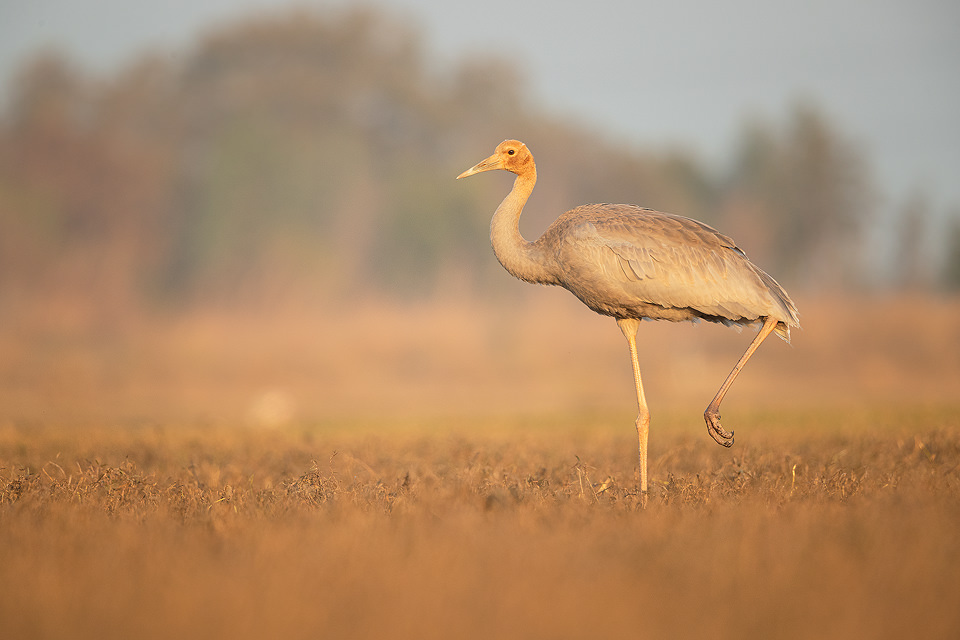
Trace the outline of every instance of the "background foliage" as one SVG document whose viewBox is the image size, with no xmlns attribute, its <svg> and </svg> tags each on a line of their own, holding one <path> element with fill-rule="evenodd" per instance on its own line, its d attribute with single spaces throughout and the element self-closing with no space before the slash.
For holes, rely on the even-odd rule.
<svg viewBox="0 0 960 640">
<path fill-rule="evenodd" d="M 24 67 L 0 124 L 0 310 L 58 301 L 108 316 L 208 304 L 261 305 L 291 299 L 325 304 L 367 292 L 408 298 L 458 290 L 484 296 L 507 287 L 486 241 L 488 218 L 508 187 L 506 178 L 455 183 L 453 176 L 485 156 L 505 137 L 520 137 L 535 151 L 542 178 L 521 226 L 532 239 L 560 212 L 587 201 L 633 202 L 702 219 L 733 235 L 748 253 L 790 289 L 956 286 L 957 237 L 941 239 L 944 264 L 925 271 L 915 267 L 925 248 L 908 232 L 893 259 L 893 273 L 878 277 L 863 257 L 876 200 L 869 164 L 857 146 L 832 127 L 812 104 L 801 104 L 780 120 L 748 125 L 727 167 L 717 172 L 682 150 L 639 151 L 556 115 L 529 100 L 520 72 L 509 60 L 462 60 L 442 65 L 428 58 L 417 31 L 370 8 L 258 17 L 208 34 L 177 62 L 146 55 L 113 77 L 92 77 L 53 51 L 38 55 Z M 923 220 L 922 200 L 913 208 L 915 229 Z"/>
</svg>

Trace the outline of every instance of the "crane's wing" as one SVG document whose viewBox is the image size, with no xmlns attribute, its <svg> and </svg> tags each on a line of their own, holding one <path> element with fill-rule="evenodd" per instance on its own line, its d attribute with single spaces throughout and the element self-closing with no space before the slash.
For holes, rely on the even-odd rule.
<svg viewBox="0 0 960 640">
<path fill-rule="evenodd" d="M 792 325 L 796 324 L 796 315 L 786 294 L 775 281 L 748 260 L 732 239 L 709 226 L 691 219 L 625 205 L 591 205 L 570 211 L 564 223 L 562 259 L 575 273 L 578 281 L 587 282 L 594 296 L 625 307 L 654 305 L 668 309 L 689 309 L 701 316 L 720 321 L 748 321 L 771 315 Z"/>
</svg>

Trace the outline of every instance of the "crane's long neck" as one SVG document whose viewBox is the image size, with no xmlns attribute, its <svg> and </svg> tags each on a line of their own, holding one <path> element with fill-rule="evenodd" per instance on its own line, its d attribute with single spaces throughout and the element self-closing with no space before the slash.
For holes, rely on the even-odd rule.
<svg viewBox="0 0 960 640">
<path fill-rule="evenodd" d="M 491 241 L 494 252 L 501 265 L 512 275 L 522 280 L 533 283 L 550 284 L 558 284 L 552 268 L 553 257 L 548 254 L 540 243 L 532 243 L 525 240 L 519 230 L 519 219 L 524 206 L 536 183 L 536 169 L 517 176 L 512 189 L 498 207 L 491 221 Z"/>
</svg>

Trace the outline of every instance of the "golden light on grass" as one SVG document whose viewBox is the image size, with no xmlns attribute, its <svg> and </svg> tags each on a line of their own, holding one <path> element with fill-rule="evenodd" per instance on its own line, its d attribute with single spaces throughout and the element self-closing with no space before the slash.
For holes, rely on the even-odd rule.
<svg viewBox="0 0 960 640">
<path fill-rule="evenodd" d="M 0 629 L 5 637 L 360 637 L 475 638 L 691 636 L 728 637 L 949 637 L 960 628 L 956 604 L 960 566 L 960 425 L 953 411 L 931 416 L 914 441 L 894 414 L 879 422 L 877 433 L 756 433 L 731 456 L 708 440 L 675 433 L 663 436 L 651 461 L 652 497 L 646 512 L 637 508 L 628 434 L 541 429 L 511 435 L 347 432 L 163 427 L 95 431 L 5 429 L 0 438 Z"/>
<path fill-rule="evenodd" d="M 0 637 L 7 638 L 357 638 L 912 637 L 949 638 L 960 636 L 960 411 L 955 394 L 960 369 L 955 303 L 927 303 L 925 332 L 904 331 L 887 301 L 874 302 L 869 325 L 858 323 L 865 309 L 812 303 L 792 347 L 777 344 L 757 358 L 724 412 L 739 437 L 731 450 L 708 439 L 699 416 L 716 377 L 747 337 L 701 327 L 643 325 L 655 424 L 651 434 L 649 507 L 638 509 L 630 396 L 629 366 L 616 332 L 591 331 L 589 314 L 558 313 L 548 335 L 537 338 L 532 321 L 549 301 L 500 313 L 463 305 L 409 308 L 374 305 L 375 316 L 246 320 L 200 317 L 98 341 L 82 334 L 55 340 L 29 328 L 0 335 Z"/>
</svg>

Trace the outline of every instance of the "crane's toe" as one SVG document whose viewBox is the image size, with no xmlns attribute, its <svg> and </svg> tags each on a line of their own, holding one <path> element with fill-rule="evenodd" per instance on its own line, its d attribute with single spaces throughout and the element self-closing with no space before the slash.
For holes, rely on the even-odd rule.
<svg viewBox="0 0 960 640">
<path fill-rule="evenodd" d="M 731 447 L 734 442 L 734 432 L 727 432 L 722 426 L 720 422 L 720 415 L 718 411 L 711 411 L 709 408 L 704 414 L 704 418 L 706 423 L 708 432 L 713 439 L 719 444 L 725 447 Z"/>
</svg>

